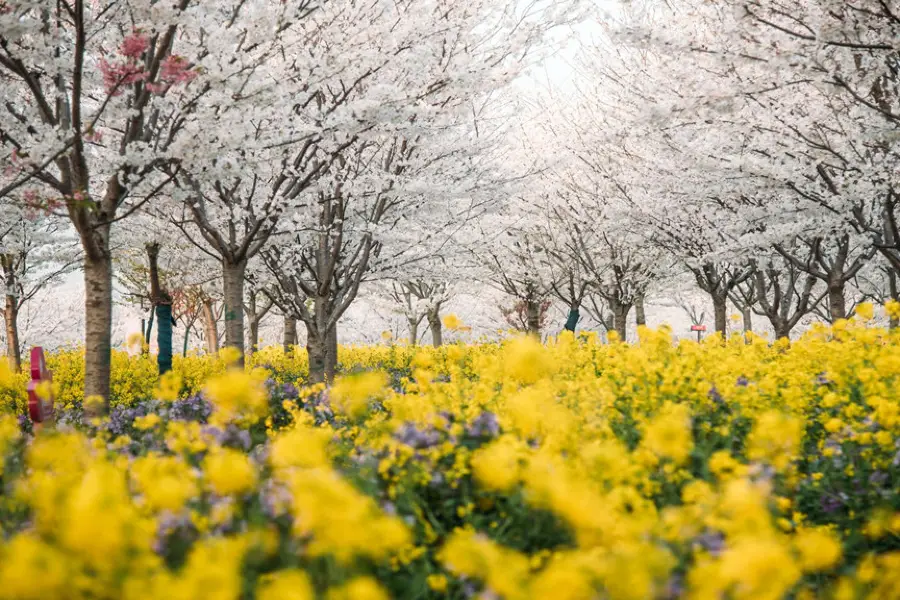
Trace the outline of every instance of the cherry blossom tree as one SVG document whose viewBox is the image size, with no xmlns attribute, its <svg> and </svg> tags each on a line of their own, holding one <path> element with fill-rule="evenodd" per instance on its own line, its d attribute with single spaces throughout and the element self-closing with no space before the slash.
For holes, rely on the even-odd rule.
<svg viewBox="0 0 900 600">
<path fill-rule="evenodd" d="M 0 209 L 3 215 L 0 231 L 0 262 L 5 290 L 5 300 L 4 315 L 7 353 L 10 365 L 15 370 L 19 370 L 21 365 L 21 344 L 19 330 L 19 314 L 24 306 L 45 290 L 59 283 L 63 277 L 76 268 L 79 258 L 75 240 L 71 236 L 67 236 L 58 219 L 23 209 L 17 205 L 3 205 Z"/>
<path fill-rule="evenodd" d="M 37 1 L 4 0 L 0 12 L 0 92 L 4 113 L 0 128 L 0 155 L 2 159 L 0 198 L 15 192 L 28 193 L 69 218 L 78 233 L 84 254 L 85 302 L 85 395 L 108 399 L 113 289 L 111 235 L 117 223 L 159 196 L 180 174 L 180 163 L 198 153 L 216 155 L 241 146 L 248 129 L 216 121 L 217 108 L 245 106 L 249 112 L 261 98 L 249 91 L 253 79 L 262 78 L 268 50 L 279 41 L 288 24 L 303 20 L 318 4 L 311 1 L 289 3 L 261 1 L 216 4 L 215 8 L 190 0 L 164 4 L 149 0 L 87 2 L 83 0 Z M 202 148 L 194 144 L 197 134 L 214 130 L 217 134 L 204 137 Z"/>
</svg>

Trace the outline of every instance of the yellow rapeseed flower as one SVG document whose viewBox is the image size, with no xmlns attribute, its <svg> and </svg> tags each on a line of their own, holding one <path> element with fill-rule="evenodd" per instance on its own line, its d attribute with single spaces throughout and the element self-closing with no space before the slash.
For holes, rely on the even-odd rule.
<svg viewBox="0 0 900 600">
<path fill-rule="evenodd" d="M 315 600 L 315 593 L 308 575 L 299 569 L 286 569 L 267 574 L 262 577 L 257 588 L 256 596 L 257 600 Z"/>
<path fill-rule="evenodd" d="M 356 577 L 344 585 L 338 587 L 329 589 L 326 595 L 326 600 L 390 600 L 389 595 L 379 583 L 373 577 Z"/>
<path fill-rule="evenodd" d="M 257 478 L 256 471 L 250 459 L 245 453 L 229 448 L 219 448 L 209 453 L 203 463 L 205 476 L 210 486 L 216 494 L 224 496 L 237 495 L 249 492 L 254 488 Z"/>
</svg>

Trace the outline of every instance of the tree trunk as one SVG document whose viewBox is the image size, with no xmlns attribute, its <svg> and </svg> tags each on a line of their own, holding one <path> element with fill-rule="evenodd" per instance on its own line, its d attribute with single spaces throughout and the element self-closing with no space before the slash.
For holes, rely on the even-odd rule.
<svg viewBox="0 0 900 600">
<path fill-rule="evenodd" d="M 900 287 L 898 287 L 898 279 L 897 272 L 892 269 L 888 271 L 889 294 L 892 300 L 900 302 Z M 889 321 L 889 328 L 893 330 L 897 328 L 900 323 L 900 319 L 891 317 Z"/>
<path fill-rule="evenodd" d="M 541 304 L 539 301 L 531 300 L 525 300 L 526 316 L 526 321 L 527 333 L 540 339 L 540 320 Z"/>
<path fill-rule="evenodd" d="M 107 227 L 106 236 L 101 232 L 96 237 L 100 239 L 100 257 L 95 259 L 86 256 L 84 262 L 85 306 L 85 378 L 84 385 L 85 397 L 101 397 L 104 401 L 104 410 L 108 410 L 110 389 L 111 334 L 112 320 L 112 266 L 110 258 Z"/>
<path fill-rule="evenodd" d="M 320 333 L 307 325 L 307 348 L 309 368 L 309 374 L 308 383 L 313 384 L 325 382 L 326 360 L 326 341 Z"/>
<path fill-rule="evenodd" d="M 786 323 L 773 323 L 775 339 L 777 340 L 783 338 L 790 338 L 791 330 L 792 328 Z"/>
<path fill-rule="evenodd" d="M 442 335 L 442 324 L 440 318 L 438 309 L 433 309 L 428 311 L 427 316 L 428 323 L 432 338 L 432 343 L 434 347 L 439 347 L 443 344 Z"/>
<path fill-rule="evenodd" d="M 416 346 L 418 339 L 418 333 L 419 319 L 408 318 L 409 334 L 409 342 L 410 346 Z"/>
<path fill-rule="evenodd" d="M 636 325 L 641 326 L 646 326 L 645 300 L 643 295 L 638 295 L 635 300 L 636 321 Z"/>
<path fill-rule="evenodd" d="M 147 326 L 144 334 L 144 342 L 141 349 L 141 354 L 147 354 L 149 351 L 149 346 L 151 338 L 154 323 L 155 315 L 155 306 L 151 303 L 151 309 L 149 318 L 147 322 Z"/>
<path fill-rule="evenodd" d="M 338 355 L 337 328 L 337 324 L 328 331 L 326 338 L 326 350 L 325 373 L 325 379 L 326 383 L 331 384 L 334 380 L 336 370 Z"/>
<path fill-rule="evenodd" d="M 838 320 L 846 318 L 846 307 L 844 293 L 844 283 L 839 280 L 828 282 L 828 294 L 829 312 L 832 324 Z"/>
<path fill-rule="evenodd" d="M 248 354 L 253 354 L 258 350 L 259 342 L 259 320 L 255 318 L 250 318 L 248 325 Z"/>
<path fill-rule="evenodd" d="M 204 332 L 206 337 L 207 347 L 208 354 L 216 354 L 218 351 L 218 332 L 215 312 L 213 306 L 213 300 L 207 297 L 203 299 L 201 315 L 204 323 Z"/>
<path fill-rule="evenodd" d="M 283 337 L 283 347 L 285 353 L 289 353 L 297 343 L 297 321 L 295 317 L 284 316 Z"/>
<path fill-rule="evenodd" d="M 190 331 L 192 327 L 193 323 L 188 322 L 185 327 L 183 346 L 183 356 L 186 357 L 189 345 L 189 339 Z"/>
<path fill-rule="evenodd" d="M 714 319 L 715 331 L 721 333 L 723 337 L 727 337 L 727 295 L 711 294 L 714 310 Z"/>
<path fill-rule="evenodd" d="M 234 264 L 223 262 L 224 306 L 225 346 L 236 348 L 241 353 L 237 364 L 243 367 L 244 341 L 243 302 L 244 281 L 246 261 L 240 261 Z"/>
<path fill-rule="evenodd" d="M 7 348 L 8 357 L 11 369 L 15 372 L 19 371 L 21 367 L 21 356 L 19 344 L 19 339 L 17 323 L 18 311 L 18 305 L 17 298 L 12 295 L 7 295 L 4 315 L 6 328 Z"/>
<path fill-rule="evenodd" d="M 742 315 L 743 330 L 745 334 L 746 333 L 752 332 L 752 311 L 750 306 L 746 306 L 741 309 Z"/>
<path fill-rule="evenodd" d="M 613 311 L 613 326 L 619 337 L 620 341 L 627 341 L 627 317 L 631 307 L 630 305 L 616 301 L 610 303 Z"/>
</svg>

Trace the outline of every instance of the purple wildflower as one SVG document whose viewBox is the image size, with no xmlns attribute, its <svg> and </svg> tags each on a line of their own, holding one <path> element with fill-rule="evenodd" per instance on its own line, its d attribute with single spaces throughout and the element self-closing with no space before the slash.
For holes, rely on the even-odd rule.
<svg viewBox="0 0 900 600">
<path fill-rule="evenodd" d="M 197 421 L 201 423 L 206 423 L 213 410 L 212 405 L 201 394 L 196 394 L 192 396 L 173 402 L 169 410 L 169 417 L 174 420 L 189 421 Z"/>
<path fill-rule="evenodd" d="M 415 449 L 422 449 L 431 447 L 437 445 L 440 441 L 441 436 L 439 432 L 430 428 L 423 430 L 418 429 L 414 423 L 410 422 L 405 422 L 399 429 L 394 436 L 398 441 Z"/>
<path fill-rule="evenodd" d="M 721 554 L 725 547 L 725 541 L 724 536 L 721 532 L 715 531 L 707 531 L 694 538 L 694 542 L 711 555 L 715 557 Z"/>
<path fill-rule="evenodd" d="M 470 437 L 487 438 L 492 438 L 498 436 L 500 428 L 498 420 L 496 415 L 489 411 L 484 411 L 467 427 L 466 432 Z"/>
</svg>

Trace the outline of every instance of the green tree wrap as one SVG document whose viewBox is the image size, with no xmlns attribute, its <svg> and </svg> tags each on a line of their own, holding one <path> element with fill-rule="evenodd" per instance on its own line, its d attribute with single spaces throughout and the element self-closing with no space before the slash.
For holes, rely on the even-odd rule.
<svg viewBox="0 0 900 600">
<path fill-rule="evenodd" d="M 158 370 L 161 375 L 171 370 L 172 366 L 172 343 L 173 327 L 172 310 L 171 305 L 165 304 L 157 304 L 156 308 L 157 322 L 158 362 Z"/>
</svg>

